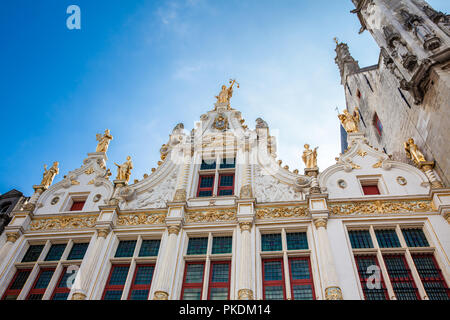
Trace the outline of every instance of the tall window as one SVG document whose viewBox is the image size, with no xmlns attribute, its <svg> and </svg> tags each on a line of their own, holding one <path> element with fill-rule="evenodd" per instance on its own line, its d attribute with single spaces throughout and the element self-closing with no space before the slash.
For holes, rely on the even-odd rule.
<svg viewBox="0 0 450 320">
<path fill-rule="evenodd" d="M 203 299 L 214 300 L 226 300 L 230 298 L 231 256 L 232 258 L 232 236 L 214 235 L 210 233 L 207 237 L 193 237 L 189 238 L 185 259 L 186 263 L 183 278 L 183 284 L 180 299 L 185 300 L 199 300 Z M 204 283 L 206 282 L 207 291 L 203 292 Z"/>
<path fill-rule="evenodd" d="M 147 239 L 139 236 L 137 240 L 123 240 L 119 241 L 113 258 L 110 259 L 111 267 L 102 296 L 102 300 L 148 300 L 150 292 L 156 261 L 159 251 L 160 243 L 160 239 Z"/>
<path fill-rule="evenodd" d="M 398 300 L 415 300 L 426 299 L 447 300 L 449 290 L 434 255 L 435 249 L 430 243 L 421 227 L 394 225 L 390 228 L 378 228 L 374 226 L 367 226 L 363 231 L 360 226 L 357 230 L 349 230 L 348 233 L 354 256 L 365 300 L 378 300 L 394 297 Z M 376 287 L 367 283 L 373 284 L 373 276 L 378 268 L 380 272 L 380 286 Z M 372 276 L 371 282 L 366 281 Z M 420 283 L 415 281 L 420 278 Z M 383 278 L 384 273 L 387 277 Z M 408 256 L 412 256 L 412 260 Z"/>
<path fill-rule="evenodd" d="M 72 270 L 68 271 L 68 265 L 80 266 L 88 246 L 88 242 L 79 243 L 75 243 L 70 239 L 67 243 L 53 243 L 47 240 L 46 244 L 33 244 L 28 247 L 21 261 L 15 264 L 17 270 L 6 291 L 1 299 L 11 299 L 46 300 L 51 299 L 60 300 L 67 299 L 70 292 L 70 288 L 72 282 L 68 283 L 67 278 L 77 271 Z M 33 272 L 34 276 L 30 277 L 32 269 L 37 269 L 37 272 Z M 30 282 L 31 286 L 25 286 L 26 282 Z M 24 288 L 28 288 L 26 292 L 22 292 Z"/>
<path fill-rule="evenodd" d="M 309 254 L 310 254 L 306 232 L 290 231 L 283 230 L 278 233 L 265 233 L 261 234 L 261 257 L 262 271 L 263 293 L 263 299 L 268 300 L 282 300 L 286 299 L 303 300 L 311 300 L 315 299 L 314 283 L 312 273 L 312 269 Z M 284 264 L 287 260 L 287 265 Z"/>
<path fill-rule="evenodd" d="M 230 196 L 234 194 L 235 175 L 235 158 L 219 158 L 215 159 L 203 159 L 200 167 L 199 176 L 199 181 L 197 191 L 197 197 L 227 196 Z"/>
<path fill-rule="evenodd" d="M 377 132 L 378 132 L 379 136 L 382 136 L 383 128 L 382 124 L 376 112 L 373 117 L 373 125 L 374 125 Z"/>
</svg>

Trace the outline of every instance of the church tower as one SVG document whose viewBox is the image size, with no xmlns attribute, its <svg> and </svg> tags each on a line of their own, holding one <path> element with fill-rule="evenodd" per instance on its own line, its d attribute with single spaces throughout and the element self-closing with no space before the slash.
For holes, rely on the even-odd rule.
<svg viewBox="0 0 450 320">
<path fill-rule="evenodd" d="M 336 61 L 341 73 L 341 82 L 344 87 L 346 95 L 347 108 L 351 113 L 357 106 L 360 114 L 361 125 L 371 144 L 391 155 L 397 160 L 408 161 L 403 145 L 411 136 L 425 152 L 427 157 L 435 161 L 435 169 L 447 185 L 450 183 L 450 139 L 446 128 L 450 127 L 450 20 L 449 16 L 430 7 L 424 0 L 401 0 L 397 1 L 379 0 L 352 0 L 356 8 L 351 12 L 356 14 L 361 24 L 360 34 L 366 30 L 371 34 L 380 48 L 380 57 L 377 65 L 361 68 L 357 67 L 357 63 L 350 55 L 346 44 L 338 43 L 336 49 Z"/>
</svg>

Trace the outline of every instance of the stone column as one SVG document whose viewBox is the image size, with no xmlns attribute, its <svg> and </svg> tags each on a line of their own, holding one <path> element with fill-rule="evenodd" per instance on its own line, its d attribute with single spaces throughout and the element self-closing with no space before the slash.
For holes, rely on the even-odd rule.
<svg viewBox="0 0 450 320">
<path fill-rule="evenodd" d="M 431 184 L 431 187 L 434 189 L 444 188 L 444 187 L 441 181 L 435 175 L 433 170 L 435 163 L 434 161 L 429 162 L 429 161 L 425 162 L 421 162 L 418 167 L 424 172 Z"/>
<path fill-rule="evenodd" d="M 251 282 L 252 277 L 251 244 L 250 232 L 252 227 L 252 222 L 240 222 L 239 224 L 241 232 L 241 244 L 240 257 L 239 268 L 238 289 L 238 300 L 253 300 L 254 298 Z"/>
<path fill-rule="evenodd" d="M 342 292 L 340 288 L 333 258 L 327 230 L 327 218 L 318 218 L 313 221 L 317 230 L 318 235 L 320 258 L 321 263 L 322 261 L 322 268 L 323 280 L 325 288 L 325 296 L 326 300 L 343 300 Z"/>
<path fill-rule="evenodd" d="M 251 183 L 251 166 L 249 160 L 249 142 L 247 141 L 245 142 L 244 153 L 244 162 L 242 166 L 242 173 L 241 177 L 242 177 L 241 181 L 240 198 L 253 198 L 253 193 Z"/>
<path fill-rule="evenodd" d="M 192 155 L 188 154 L 182 158 L 183 163 L 179 164 L 180 168 L 178 174 L 177 181 L 176 190 L 173 201 L 176 202 L 185 202 L 187 198 L 187 191 L 186 191 L 189 175 L 191 163 L 191 156 Z"/>
<path fill-rule="evenodd" d="M 319 184 L 317 177 L 319 173 L 319 168 L 315 167 L 316 168 L 305 168 L 305 175 L 311 177 L 311 184 L 310 193 L 317 194 L 321 193 L 320 187 Z"/>
<path fill-rule="evenodd" d="M 111 230 L 105 227 L 106 228 L 97 228 L 97 237 L 94 244 L 93 248 L 91 248 L 89 256 L 84 259 L 82 264 L 77 274 L 73 287 L 74 287 L 72 296 L 71 300 L 86 300 L 89 287 L 91 283 L 92 278 L 94 274 L 94 270 L 105 242 L 106 238 Z"/>
<path fill-rule="evenodd" d="M 155 279 L 155 286 L 157 289 L 154 293 L 153 300 L 168 300 L 171 283 L 171 271 L 173 271 L 174 260 L 176 256 L 176 251 L 178 236 L 180 229 L 180 225 L 169 225 L 168 228 L 168 233 L 167 244 L 162 253 L 161 262 L 159 266 L 159 271 L 157 279 Z"/>
<path fill-rule="evenodd" d="M 7 241 L 6 242 L 0 250 L 0 264 L 4 261 L 5 257 L 6 257 L 16 241 L 22 235 L 18 232 L 6 232 Z"/>
</svg>

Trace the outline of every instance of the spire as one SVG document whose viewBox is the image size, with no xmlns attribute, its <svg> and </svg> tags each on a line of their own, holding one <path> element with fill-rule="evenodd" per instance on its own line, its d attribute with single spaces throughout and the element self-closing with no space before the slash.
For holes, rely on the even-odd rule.
<svg viewBox="0 0 450 320">
<path fill-rule="evenodd" d="M 345 84 L 347 75 L 357 72 L 360 68 L 358 63 L 350 54 L 348 45 L 345 43 L 339 43 L 338 39 L 334 38 L 336 44 L 336 48 L 335 50 L 337 55 L 335 61 L 339 68 L 341 77 L 341 84 Z"/>
</svg>

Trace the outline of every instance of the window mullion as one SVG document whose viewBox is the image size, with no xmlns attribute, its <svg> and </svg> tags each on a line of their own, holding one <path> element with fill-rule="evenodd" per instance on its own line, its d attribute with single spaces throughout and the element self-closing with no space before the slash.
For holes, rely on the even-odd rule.
<svg viewBox="0 0 450 320">
<path fill-rule="evenodd" d="M 380 249 L 379 249 L 377 244 L 375 244 L 377 247 L 377 258 L 382 274 L 384 281 L 389 297 L 389 299 L 396 299 L 395 292 L 394 292 L 390 277 L 387 271 L 383 256 Z M 371 225 L 371 229 L 373 232 L 373 228 Z"/>
<path fill-rule="evenodd" d="M 204 267 L 203 282 L 202 293 L 201 300 L 207 300 L 209 291 L 208 289 L 210 276 L 211 268 L 211 262 L 209 254 L 208 256 L 207 254 Z"/>
<path fill-rule="evenodd" d="M 35 263 L 29 276 L 26 282 L 17 298 L 17 300 L 23 300 L 27 297 L 30 290 L 31 290 L 34 283 L 36 279 L 39 274 L 40 269 L 37 263 Z"/>
<path fill-rule="evenodd" d="M 412 276 L 415 283 L 418 289 L 420 295 L 423 300 L 429 300 L 429 298 L 422 283 L 420 276 L 416 268 L 415 264 L 413 260 L 410 252 L 407 248 L 405 255 L 406 261 L 408 266 L 411 271 Z"/>
<path fill-rule="evenodd" d="M 284 271 L 283 269 L 284 275 L 284 282 L 286 298 L 288 300 L 292 300 L 291 289 L 291 285 L 290 281 L 291 277 L 289 265 L 288 255 L 286 251 L 284 249 L 283 254 L 283 265 Z M 284 228 L 283 231 L 284 233 Z"/>
<path fill-rule="evenodd" d="M 50 300 L 55 289 L 58 283 L 63 267 L 59 261 L 56 267 L 51 279 L 48 285 L 42 298 L 42 300 Z"/>
<path fill-rule="evenodd" d="M 136 269 L 136 263 L 135 258 L 132 258 L 130 264 L 127 277 L 125 283 L 123 287 L 123 290 L 121 300 L 127 300 L 129 295 L 129 293 L 132 283 Z"/>
</svg>

